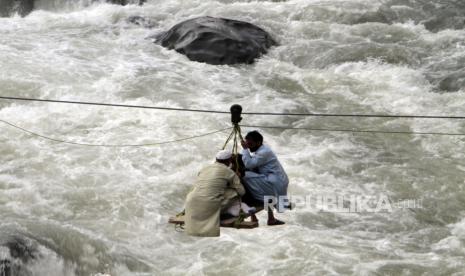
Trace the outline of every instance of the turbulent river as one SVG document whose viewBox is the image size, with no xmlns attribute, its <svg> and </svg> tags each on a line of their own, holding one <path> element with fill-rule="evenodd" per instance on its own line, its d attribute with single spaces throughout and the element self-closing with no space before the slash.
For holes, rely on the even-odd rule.
<svg viewBox="0 0 465 276">
<path fill-rule="evenodd" d="M 463 275 L 465 271 L 465 136 L 360 133 L 258 128 L 280 159 L 290 178 L 289 195 L 319 198 L 344 197 L 344 207 L 356 196 L 384 199 L 382 210 L 333 211 L 316 208 L 308 202 L 276 216 L 286 222 L 286 226 L 266 227 L 266 213 L 260 213 L 261 227 L 251 230 L 222 229 L 220 238 L 198 239 L 175 231 L 168 218 L 183 208 L 184 200 L 199 169 L 211 161 L 228 136 L 228 131 L 177 143 L 147 147 L 110 148 L 77 146 L 45 140 L 2 123 L 0 129 L 0 245 L 0 260 L 11 258 L 6 245 L 16 242 L 30 258 L 14 260 L 20 270 L 19 275 L 94 275 L 101 272 L 113 275 L 378 275 Z M 142 6 L 132 5 L 121 6 L 89 1 L 38 0 L 31 14 L 24 17 L 14 14 L 0 19 L 0 96 L 7 96 L 220 110 L 227 111 L 233 103 L 241 104 L 246 112 L 382 114 L 465 116 L 465 5 L 463 1 L 391 0 L 308 0 L 270 1 L 150 0 Z M 230 127 L 228 114 L 209 114 L 1 100 L 0 119 L 42 135 L 68 141 L 99 144 L 135 144 L 154 143 L 188 137 Z M 183 55 L 154 44 L 150 37 L 183 20 L 205 15 L 229 18 L 251 22 L 269 31 L 279 43 L 253 65 L 216 66 L 190 61 Z M 305 117 L 244 115 L 243 125 L 420 132 L 465 133 L 465 121 L 448 119 Z M 130 16 L 143 16 L 152 28 L 127 22 Z"/>
</svg>

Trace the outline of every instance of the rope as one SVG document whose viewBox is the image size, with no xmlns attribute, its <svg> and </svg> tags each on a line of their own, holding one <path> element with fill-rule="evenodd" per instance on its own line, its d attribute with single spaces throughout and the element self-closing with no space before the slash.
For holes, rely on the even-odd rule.
<svg viewBox="0 0 465 276">
<path fill-rule="evenodd" d="M 338 129 L 316 128 L 298 127 L 276 126 L 270 126 L 248 125 L 242 125 L 243 127 L 252 128 L 272 129 L 289 130 L 303 130 L 312 131 L 335 132 L 339 132 L 362 133 L 366 133 L 389 134 L 398 134 L 421 135 L 433 135 L 454 136 L 465 136 L 465 133 L 455 133 L 433 132 L 418 132 L 396 131 L 372 130 L 345 129 Z"/>
<path fill-rule="evenodd" d="M 241 133 L 241 128 L 239 124 L 237 124 L 236 123 L 235 128 L 237 128 L 237 132 L 239 137 L 242 142 L 244 139 Z"/>
<path fill-rule="evenodd" d="M 232 138 L 233 139 L 233 143 L 232 154 L 234 155 L 234 159 L 236 164 L 236 173 L 239 173 L 239 169 L 238 150 L 238 141 L 243 141 L 243 138 L 241 133 L 241 129 L 238 123 L 233 123 L 233 129 L 231 133 L 224 144 L 223 148 L 222 149 L 224 150 Z"/>
<path fill-rule="evenodd" d="M 238 152 L 238 136 L 241 142 L 243 139 L 239 125 L 232 127 L 225 128 L 193 136 L 178 139 L 159 142 L 139 144 L 102 144 L 82 143 L 58 139 L 40 134 L 34 132 L 0 119 L 0 122 L 19 130 L 29 134 L 29 135 L 38 137 L 55 142 L 80 146 L 95 147 L 111 147 L 115 148 L 122 147 L 144 147 L 168 144 L 191 140 L 211 135 L 231 129 L 233 129 L 222 149 L 224 150 L 234 135 L 233 155 L 234 153 L 237 157 Z M 418 132 L 396 131 L 372 130 L 342 129 L 317 128 L 299 127 L 275 126 L 249 125 L 242 125 L 243 127 L 250 128 L 275 129 L 284 130 L 302 130 L 311 131 L 334 132 L 364 133 L 383 134 L 419 135 L 430 135 L 453 136 L 465 136 L 465 133 L 425 132 Z M 239 167 L 237 158 L 236 159 L 236 167 Z"/>
<path fill-rule="evenodd" d="M 222 150 L 224 150 L 229 142 L 230 142 L 231 139 L 235 133 L 235 130 L 234 127 L 231 133 L 228 137 L 222 148 Z"/>
<path fill-rule="evenodd" d="M 0 122 L 27 133 L 31 135 L 52 141 L 60 143 L 82 146 L 95 147 L 144 147 L 160 145 L 180 142 L 194 139 L 207 136 L 227 130 L 231 129 L 231 127 L 226 128 L 206 133 L 184 138 L 178 139 L 159 142 L 140 144 L 100 144 L 82 143 L 70 141 L 63 140 L 51 137 L 36 133 L 18 126 L 4 120 L 0 120 Z"/>
<path fill-rule="evenodd" d="M 313 117 L 346 117 L 369 118 L 393 118 L 438 119 L 456 119 L 461 120 L 465 119 L 465 116 L 451 116 L 429 115 L 406 115 L 376 114 L 338 114 L 316 113 L 284 113 L 262 112 L 245 112 L 241 114 L 250 115 L 273 116 L 290 116 Z M 0 96 L 0 99 L 8 100 L 29 101 L 59 103 L 72 104 L 87 105 L 104 106 L 117 107 L 136 108 L 149 109 L 164 110 L 186 112 L 198 112 L 205 113 L 228 114 L 231 112 L 212 110 L 198 109 L 184 108 L 162 107 L 154 106 L 132 105 L 120 104 L 106 103 L 90 102 L 72 101 L 48 99 L 26 98 L 14 97 Z"/>
<path fill-rule="evenodd" d="M 185 229 L 183 225 L 179 224 L 175 224 L 174 227 L 175 231 L 178 232 L 184 232 Z"/>
<path fill-rule="evenodd" d="M 238 146 L 237 142 L 237 138 L 239 138 L 241 142 L 244 140 L 241 133 L 241 129 L 239 125 L 240 124 L 235 124 L 234 128 L 235 128 L 237 136 L 235 143 L 236 148 L 235 149 L 235 156 L 236 168 L 236 172 L 239 172 L 239 159 L 238 161 L 239 155 Z"/>
</svg>

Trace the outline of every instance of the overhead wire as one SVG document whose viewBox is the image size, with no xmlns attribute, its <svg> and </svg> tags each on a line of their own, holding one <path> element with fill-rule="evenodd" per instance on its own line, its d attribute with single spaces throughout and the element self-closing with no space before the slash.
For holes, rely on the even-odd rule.
<svg viewBox="0 0 465 276">
<path fill-rule="evenodd" d="M 275 112 L 242 112 L 242 114 L 247 115 L 274 116 L 290 116 L 313 117 L 347 117 L 370 118 L 400 118 L 423 119 L 453 119 L 464 120 L 465 116 L 439 115 L 416 115 L 394 114 L 354 114 L 332 113 L 297 113 Z M 109 103 L 89 102 L 64 100 L 46 99 L 30 98 L 16 97 L 0 96 L 0 99 L 7 100 L 25 101 L 46 102 L 54 103 L 75 104 L 83 105 L 106 106 L 115 107 L 136 108 L 147 109 L 164 110 L 186 112 L 212 113 L 219 114 L 230 114 L 230 111 L 224 111 L 201 109 L 167 107 L 154 106 L 134 105 Z"/>
<path fill-rule="evenodd" d="M 397 134 L 420 135 L 434 135 L 455 136 L 465 136 L 465 133 L 456 133 L 436 132 L 432 132 L 398 131 L 374 130 L 352 129 L 330 128 L 323 128 L 301 127 L 277 126 L 252 125 L 241 125 L 242 127 L 251 128 L 271 129 L 290 130 L 303 130 L 310 131 L 333 132 L 341 132 L 362 133 L 385 134 Z"/>
<path fill-rule="evenodd" d="M 0 122 L 27 133 L 31 135 L 55 142 L 81 146 L 96 147 L 144 147 L 175 143 L 190 140 L 207 136 L 232 129 L 232 131 L 223 147 L 223 149 L 233 137 L 236 138 L 234 135 L 239 128 L 239 135 L 242 140 L 240 133 L 240 127 L 238 124 L 233 126 L 197 135 L 165 141 L 139 144 L 115 144 L 93 143 L 87 143 L 64 140 L 40 134 L 16 125 L 0 118 Z M 381 134 L 427 135 L 460 136 L 465 136 L 465 133 L 432 132 L 410 131 L 402 131 L 374 130 L 347 128 L 331 128 L 309 127 L 277 126 L 269 125 L 241 125 L 242 127 L 249 128 L 274 129 L 285 130 L 302 130 L 309 131 L 332 132 L 364 133 Z M 209 113 L 230 114 L 230 112 L 224 111 L 184 108 L 163 107 L 119 104 L 90 102 L 70 101 L 30 98 L 12 97 L 0 96 L 0 99 L 11 100 L 44 102 L 74 104 L 103 106 L 135 108 L 153 109 L 175 111 L 198 112 Z M 244 112 L 241 114 L 250 115 L 271 115 L 294 116 L 309 116 L 332 117 L 352 117 L 375 118 L 410 118 L 433 119 L 465 119 L 463 116 L 443 116 L 421 115 L 402 115 L 370 114 L 332 114 L 310 113 L 281 113 L 259 112 Z"/>
</svg>

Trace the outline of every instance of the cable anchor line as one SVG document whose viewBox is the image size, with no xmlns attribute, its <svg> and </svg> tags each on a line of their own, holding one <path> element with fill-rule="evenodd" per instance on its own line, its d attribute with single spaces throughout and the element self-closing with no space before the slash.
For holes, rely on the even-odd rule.
<svg viewBox="0 0 465 276">
<path fill-rule="evenodd" d="M 59 139 L 43 135 L 26 129 L 16 125 L 4 120 L 0 119 L 0 123 L 4 124 L 33 136 L 48 140 L 53 142 L 73 145 L 77 146 L 96 147 L 118 148 L 133 147 L 146 147 L 163 145 L 182 142 L 199 138 L 204 137 L 211 135 L 231 129 L 231 127 L 229 127 L 205 133 L 187 137 L 170 140 L 157 142 L 138 144 L 97 144 L 71 141 Z"/>
</svg>

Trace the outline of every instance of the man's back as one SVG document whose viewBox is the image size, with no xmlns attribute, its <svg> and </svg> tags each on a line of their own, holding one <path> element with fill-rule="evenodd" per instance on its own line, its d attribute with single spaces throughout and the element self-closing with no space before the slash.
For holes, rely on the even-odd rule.
<svg viewBox="0 0 465 276">
<path fill-rule="evenodd" d="M 224 165 L 219 163 L 214 163 L 203 168 L 199 173 L 192 192 L 199 196 L 204 197 L 209 200 L 216 200 L 220 201 L 223 199 L 225 191 L 229 183 L 233 181 L 234 175 L 235 175 L 233 171 Z"/>
<path fill-rule="evenodd" d="M 220 232 L 219 227 L 220 210 L 229 206 L 232 202 L 245 193 L 245 191 L 237 175 L 226 165 L 218 162 L 204 167 L 199 173 L 193 189 L 188 195 L 186 199 L 185 216 L 186 232 L 191 235 L 200 236 L 218 236 Z"/>
</svg>

